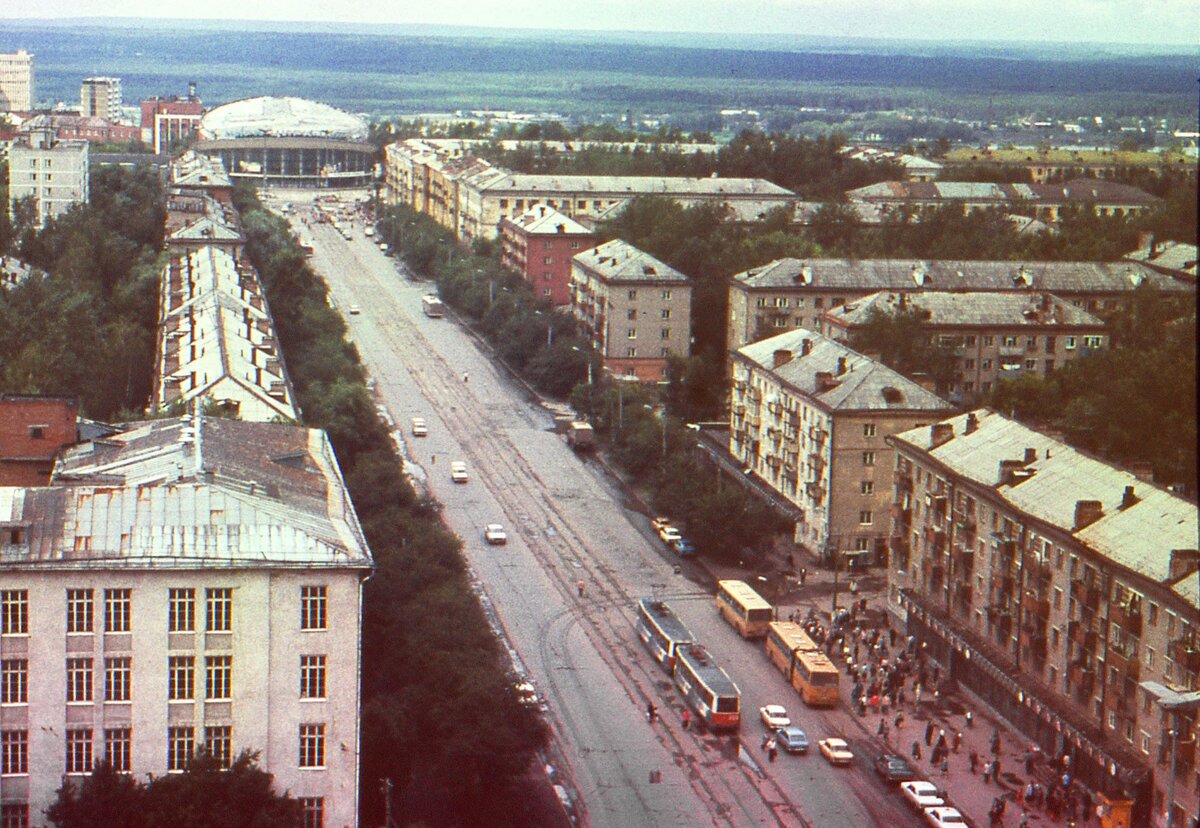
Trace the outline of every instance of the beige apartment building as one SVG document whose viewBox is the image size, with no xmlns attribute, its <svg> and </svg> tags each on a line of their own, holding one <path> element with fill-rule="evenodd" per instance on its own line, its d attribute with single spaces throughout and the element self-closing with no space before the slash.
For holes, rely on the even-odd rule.
<svg viewBox="0 0 1200 828">
<path fill-rule="evenodd" d="M 33 55 L 20 48 L 16 53 L 0 53 L 0 113 L 9 112 L 31 112 L 34 106 L 34 74 Z"/>
<path fill-rule="evenodd" d="M 1150 681 L 1181 691 L 1200 691 L 1200 560 L 1196 504 L 995 412 L 983 409 L 890 437 L 896 456 L 888 604 L 927 645 L 956 681 L 976 692 L 1053 758 L 1068 754 L 1072 776 L 1095 791 L 1135 802 L 1132 825 L 1165 826 L 1172 754 L 1169 718 L 1143 683 Z M 1200 767 L 1197 763 L 1197 710 L 1180 712 L 1180 736 L 1176 745 L 1175 826 L 1190 825 L 1200 810 Z"/>
<path fill-rule="evenodd" d="M 919 293 L 931 291 L 959 293 L 1010 293 L 1034 297 L 1047 292 L 1103 319 L 1127 303 L 1140 285 L 1147 283 L 1155 287 L 1168 301 L 1190 310 L 1196 305 L 1196 284 L 1161 273 L 1144 264 L 1132 262 L 1057 262 L 885 259 L 802 259 L 785 258 L 737 274 L 730 279 L 727 342 L 728 350 L 795 328 L 819 330 L 821 313 L 881 291 L 907 294 L 910 300 Z"/>
<path fill-rule="evenodd" d="M 47 219 L 60 216 L 76 204 L 88 204 L 90 196 L 89 168 L 89 146 L 86 140 L 57 140 L 49 130 L 32 132 L 11 146 L 9 153 L 9 212 L 11 217 L 16 202 L 31 196 L 35 201 L 39 226 L 43 225 Z"/>
<path fill-rule="evenodd" d="M 826 558 L 879 562 L 885 555 L 890 526 L 892 451 L 886 437 L 947 416 L 954 408 L 933 393 L 883 365 L 827 337 L 808 331 L 792 331 L 741 348 L 730 356 L 732 367 L 730 453 L 746 468 L 795 506 L 794 540 Z"/>
<path fill-rule="evenodd" d="M 672 356 L 685 357 L 690 354 L 691 330 L 691 283 L 685 275 L 618 238 L 573 257 L 571 267 L 571 311 L 587 329 L 594 349 L 601 357 L 602 369 L 614 375 L 649 382 L 658 382 L 667 379 L 667 359 Z"/>
<path fill-rule="evenodd" d="M 1029 374 L 1045 377 L 1075 358 L 1108 347 L 1108 336 L 1103 320 L 1049 293 L 1029 294 L 1003 293 L 958 293 L 932 291 L 924 292 L 878 292 L 826 311 L 819 319 L 822 333 L 849 344 L 854 334 L 877 315 L 892 316 L 906 312 L 919 314 L 931 340 L 935 339 L 944 347 L 952 349 L 957 361 L 957 376 L 944 388 L 936 389 L 953 401 L 970 400 L 988 394 L 997 381 Z"/>
<path fill-rule="evenodd" d="M 81 111 L 83 116 L 93 116 L 103 118 L 115 123 L 121 120 L 122 104 L 121 82 L 119 78 L 111 77 L 92 77 L 84 79 L 81 85 Z"/>
<path fill-rule="evenodd" d="M 278 791 L 288 791 L 303 804 L 306 828 L 357 826 L 361 585 L 374 566 L 327 437 L 319 429 L 198 417 L 132 423 L 122 431 L 66 450 L 47 488 L 0 488 L 0 809 L 4 826 L 44 826 L 44 813 L 63 781 L 80 782 L 102 757 L 137 779 L 182 771 L 194 751 L 204 748 L 225 765 L 244 750 L 256 750 Z"/>
</svg>

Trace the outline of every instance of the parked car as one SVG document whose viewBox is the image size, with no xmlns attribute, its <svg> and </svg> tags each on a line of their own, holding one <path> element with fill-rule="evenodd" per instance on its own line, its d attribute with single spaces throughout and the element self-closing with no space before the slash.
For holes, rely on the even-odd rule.
<svg viewBox="0 0 1200 828">
<path fill-rule="evenodd" d="M 671 525 L 670 519 L 664 516 L 657 516 L 651 519 L 651 524 L 656 533 L 660 532 L 665 528 Z"/>
<path fill-rule="evenodd" d="M 681 532 L 675 527 L 668 525 L 659 530 L 659 536 L 662 541 L 669 545 L 673 544 L 675 541 L 682 538 Z"/>
<path fill-rule="evenodd" d="M 468 475 L 466 463 L 462 461 L 452 461 L 450 465 L 450 475 L 453 482 L 458 483 L 464 483 L 468 481 Z"/>
<path fill-rule="evenodd" d="M 696 554 L 696 547 L 691 541 L 681 536 L 671 544 L 677 554 L 682 557 L 688 557 Z"/>
<path fill-rule="evenodd" d="M 925 808 L 945 806 L 946 802 L 939 788 L 931 782 L 920 780 L 902 782 L 899 786 L 903 797 L 919 811 L 923 812 Z"/>
<path fill-rule="evenodd" d="M 969 825 L 964 817 L 956 808 L 944 806 L 926 808 L 924 812 L 927 821 L 935 828 L 965 828 Z"/>
<path fill-rule="evenodd" d="M 794 725 L 790 725 L 779 729 L 777 735 L 778 744 L 787 752 L 804 754 L 808 752 L 809 742 L 804 730 Z"/>
<path fill-rule="evenodd" d="M 349 308 L 349 315 L 358 315 L 361 313 L 361 309 L 359 305 L 351 305 Z"/>
<path fill-rule="evenodd" d="M 832 764 L 842 766 L 849 765 L 853 759 L 853 755 L 846 741 L 840 738 L 832 737 L 818 741 L 818 745 L 823 757 Z"/>
<path fill-rule="evenodd" d="M 427 436 L 427 427 L 425 419 L 422 417 L 413 417 L 411 420 L 411 428 L 413 436 L 418 437 L 422 437 Z"/>
<path fill-rule="evenodd" d="M 771 730 L 776 730 L 790 726 L 791 723 L 790 718 L 786 710 L 783 706 L 775 704 L 769 704 L 759 708 L 760 716 L 765 726 Z"/>
<path fill-rule="evenodd" d="M 507 534 L 501 524 L 489 524 L 484 527 L 484 538 L 487 543 L 491 545 L 505 545 L 507 542 Z"/>
<path fill-rule="evenodd" d="M 887 753 L 877 756 L 874 764 L 876 772 L 887 782 L 902 782 L 916 779 L 917 773 L 913 768 L 902 756 Z"/>
</svg>

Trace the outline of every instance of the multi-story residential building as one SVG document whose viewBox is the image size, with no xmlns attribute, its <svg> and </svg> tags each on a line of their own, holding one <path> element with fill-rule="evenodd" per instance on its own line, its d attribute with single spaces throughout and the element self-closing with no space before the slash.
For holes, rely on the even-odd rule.
<svg viewBox="0 0 1200 828">
<path fill-rule="evenodd" d="M 1147 283 L 1155 287 L 1163 297 L 1184 310 L 1195 310 L 1196 285 L 1134 262 L 1043 262 L 891 259 L 784 259 L 734 275 L 730 281 L 727 342 L 729 350 L 796 327 L 817 330 L 821 313 L 877 292 L 907 293 L 911 301 L 918 291 L 1014 293 L 1028 295 L 1052 294 L 1103 318 L 1129 302 L 1138 286 Z"/>
<path fill-rule="evenodd" d="M 1161 204 L 1162 200 L 1135 187 L 1101 179 L 1079 178 L 1060 184 L 1020 184 L 980 182 L 920 181 L 896 181 L 880 182 L 849 191 L 846 195 L 853 201 L 864 201 L 879 205 L 886 212 L 911 212 L 956 205 L 965 213 L 996 209 L 1019 212 L 1050 222 L 1058 221 L 1063 210 L 1072 207 L 1087 208 L 1099 216 L 1132 216 Z"/>
<path fill-rule="evenodd" d="M 431 216 L 465 242 L 496 237 L 501 218 L 512 218 L 541 205 L 549 206 L 574 219 L 597 216 L 640 195 L 655 195 L 673 199 L 685 205 L 715 204 L 743 218 L 748 212 L 762 217 L 776 207 L 791 208 L 796 199 L 794 193 L 762 179 L 635 176 L 541 175 L 516 174 L 468 156 L 450 159 L 417 138 L 385 147 L 385 185 L 389 203 L 403 203 Z"/>
<path fill-rule="evenodd" d="M 116 123 L 106 117 L 56 113 L 36 115 L 21 124 L 20 131 L 24 133 L 49 130 L 57 140 L 81 140 L 93 142 L 112 143 L 134 142 L 140 140 L 140 130 L 136 126 Z"/>
<path fill-rule="evenodd" d="M 182 140 L 197 130 L 203 115 L 203 107 L 201 101 L 195 97 L 194 88 L 187 99 L 154 97 L 140 102 L 141 115 L 140 119 L 141 141 L 153 146 L 155 154 L 167 152 L 173 143 Z"/>
<path fill-rule="evenodd" d="M 1164 825 L 1172 755 L 1169 718 L 1140 683 L 1151 681 L 1186 691 L 1200 688 L 1200 561 L 1196 504 L 990 410 L 979 410 L 890 437 L 896 456 L 888 604 L 947 666 L 952 679 L 976 692 L 1054 759 L 1067 754 L 1072 776 L 1096 791 L 1135 801 L 1132 825 Z M 1183 710 L 1176 757 L 1176 826 L 1190 824 L 1200 810 L 1200 767 L 1197 763 L 1197 713 Z"/>
<path fill-rule="evenodd" d="M 1033 183 L 1044 183 L 1056 180 L 1067 180 L 1082 176 L 1103 179 L 1131 173 L 1148 172 L 1157 175 L 1183 176 L 1195 180 L 1197 176 L 1196 160 L 1180 150 L 1127 151 L 1108 149 L 1084 149 L 1064 147 L 1045 150 L 961 147 L 950 149 L 944 160 L 952 175 L 955 167 L 985 168 L 1004 173 L 1024 169 Z"/>
<path fill-rule="evenodd" d="M 81 114 L 86 117 L 90 116 L 104 118 L 111 122 L 120 121 L 122 113 L 122 103 L 121 82 L 119 78 L 111 77 L 91 77 L 84 79 L 81 85 Z"/>
<path fill-rule="evenodd" d="M 59 216 L 77 203 L 89 203 L 89 151 L 87 142 L 75 140 L 58 141 L 49 130 L 31 132 L 9 149 L 9 211 L 11 216 L 17 202 L 27 197 L 34 199 L 39 227 L 49 218 Z"/>
<path fill-rule="evenodd" d="M 572 219 L 547 206 L 540 206 L 512 219 L 505 218 L 500 221 L 500 236 L 502 244 L 502 263 L 530 284 L 536 296 L 554 306 L 570 304 L 571 298 L 570 284 L 572 257 L 596 246 L 596 237 L 592 232 Z"/>
<path fill-rule="evenodd" d="M 957 376 L 945 387 L 936 389 L 953 401 L 968 400 L 989 393 L 996 381 L 1026 374 L 1046 376 L 1074 358 L 1107 347 L 1109 338 L 1103 321 L 1072 304 L 1050 294 L 980 293 L 958 293 L 931 291 L 910 294 L 906 292 L 878 292 L 826 311 L 820 316 L 820 332 L 849 344 L 855 332 L 877 317 L 913 312 L 923 318 L 922 327 L 944 347 L 953 349 L 957 363 Z"/>
<path fill-rule="evenodd" d="M 327 437 L 319 429 L 198 417 L 133 423 L 123 431 L 70 449 L 62 456 L 50 487 L 0 489 L 0 721 L 4 745 L 0 785 L 0 817 L 4 826 L 40 825 L 61 784 L 80 781 L 100 758 L 136 778 L 182 772 L 194 752 L 203 748 L 226 765 L 243 750 L 258 750 L 260 764 L 274 776 L 275 787 L 301 800 L 310 826 L 356 826 L 358 813 L 359 691 L 362 583 L 373 563 Z"/>
<path fill-rule="evenodd" d="M 861 558 L 871 561 L 882 558 L 890 532 L 890 477 L 894 458 L 886 437 L 945 417 L 954 408 L 927 389 L 841 343 L 810 331 L 792 331 L 741 348 L 731 354 L 732 372 L 730 453 L 745 467 L 795 506 L 794 540 L 830 560 Z"/>
<path fill-rule="evenodd" d="M 56 456 L 63 447 L 75 443 L 78 438 L 77 424 L 78 402 L 76 398 L 0 394 L 0 486 L 36 486 L 49 484 Z"/>
<path fill-rule="evenodd" d="M 34 105 L 34 74 L 33 55 L 20 48 L 16 53 L 0 53 L 0 112 L 30 112 Z"/>
<path fill-rule="evenodd" d="M 671 356 L 686 357 L 690 352 L 691 328 L 691 285 L 687 276 L 618 238 L 572 258 L 571 300 L 573 313 L 584 325 L 601 360 L 601 368 L 615 375 L 636 378 L 643 381 L 661 381 L 666 379 L 667 361 Z"/>
</svg>

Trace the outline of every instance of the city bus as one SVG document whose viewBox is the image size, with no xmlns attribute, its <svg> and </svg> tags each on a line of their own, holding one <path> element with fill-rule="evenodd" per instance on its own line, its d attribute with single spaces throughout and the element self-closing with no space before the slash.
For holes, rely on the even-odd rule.
<svg viewBox="0 0 1200 828">
<path fill-rule="evenodd" d="M 693 642 L 692 634 L 665 603 L 651 599 L 643 599 L 639 602 L 636 631 L 643 644 L 668 674 L 674 674 L 678 649 Z"/>
<path fill-rule="evenodd" d="M 437 295 L 432 294 L 428 294 L 422 297 L 422 305 L 424 313 L 427 317 L 434 318 L 441 318 L 444 314 L 445 308 L 443 302 Z"/>
<path fill-rule="evenodd" d="M 839 702 L 839 673 L 835 666 L 799 624 L 788 622 L 772 622 L 769 627 L 765 643 L 765 650 L 768 657 L 798 693 L 806 704 L 813 706 L 837 706 Z"/>
<path fill-rule="evenodd" d="M 693 643 L 678 648 L 674 680 L 685 701 L 695 714 L 713 730 L 736 729 L 740 726 L 740 692 L 728 675 L 719 667 L 703 647 Z"/>
<path fill-rule="evenodd" d="M 764 637 L 767 633 L 767 629 L 774 616 L 773 607 L 747 584 L 737 580 L 719 580 L 716 598 L 716 605 L 719 612 L 726 621 L 736 628 L 741 636 L 747 639 Z"/>
</svg>

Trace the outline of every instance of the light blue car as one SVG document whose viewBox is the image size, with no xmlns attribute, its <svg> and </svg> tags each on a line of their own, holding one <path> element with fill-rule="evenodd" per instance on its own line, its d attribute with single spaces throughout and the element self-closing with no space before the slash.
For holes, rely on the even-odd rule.
<svg viewBox="0 0 1200 828">
<path fill-rule="evenodd" d="M 793 725 L 779 729 L 776 736 L 779 745 L 786 751 L 790 753 L 807 753 L 809 746 L 809 742 L 805 731 L 799 727 Z"/>
<path fill-rule="evenodd" d="M 672 545 L 677 554 L 682 557 L 693 556 L 696 552 L 696 548 L 693 543 L 684 537 L 681 537 L 673 541 Z"/>
</svg>

